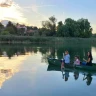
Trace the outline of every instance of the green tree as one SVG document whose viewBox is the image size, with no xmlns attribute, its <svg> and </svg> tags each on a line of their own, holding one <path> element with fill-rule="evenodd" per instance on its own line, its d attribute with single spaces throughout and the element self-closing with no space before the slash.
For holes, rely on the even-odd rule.
<svg viewBox="0 0 96 96">
<path fill-rule="evenodd" d="M 4 29 L 4 25 L 3 27 L 2 23 L 0 23 L 0 32 Z"/>
<path fill-rule="evenodd" d="M 9 21 L 6 27 L 6 30 L 11 32 L 9 33 L 11 34 L 15 34 L 16 36 L 17 32 L 17 29 L 15 25 L 10 21 Z M 12 33 L 12 31 L 13 31 L 13 32 Z"/>
<path fill-rule="evenodd" d="M 79 27 L 80 37 L 87 38 L 88 38 L 92 36 L 92 27 L 90 25 L 90 21 L 89 23 L 88 19 L 82 19 L 84 18 L 80 19 L 77 21 L 79 25 Z"/>
<path fill-rule="evenodd" d="M 3 31 L 7 31 L 11 34 L 15 34 L 15 32 L 14 28 L 10 26 L 11 27 L 5 27 L 7 28 Z"/>
<path fill-rule="evenodd" d="M 51 16 L 48 21 L 43 21 L 42 24 L 43 28 L 45 28 L 47 32 L 48 31 L 50 32 L 46 34 L 48 35 L 46 36 L 52 36 L 56 35 L 56 23 L 57 19 L 53 16 Z"/>
<path fill-rule="evenodd" d="M 65 24 L 70 37 L 74 37 L 74 33 L 76 29 L 76 21 L 70 18 L 66 19 L 64 24 Z"/>
<path fill-rule="evenodd" d="M 13 25 L 13 24 L 10 20 L 6 26 L 7 27 L 12 27 Z"/>
<path fill-rule="evenodd" d="M 62 21 L 58 22 L 57 31 L 57 36 L 68 37 L 75 37 L 88 38 L 92 36 L 92 27 L 91 27 L 89 22 L 88 19 L 83 19 L 83 18 L 76 21 L 70 18 L 67 18 L 64 23 L 63 25 Z"/>
<path fill-rule="evenodd" d="M 0 29 L 5 27 L 3 25 L 1 22 L 0 24 Z"/>
<path fill-rule="evenodd" d="M 67 37 L 74 37 L 74 33 L 76 29 L 75 30 L 76 26 L 76 21 L 70 18 L 67 18 L 64 23 L 64 24 L 60 21 L 58 24 L 57 28 L 57 32 L 58 36 Z"/>
<path fill-rule="evenodd" d="M 10 35 L 9 31 L 5 31 L 5 30 L 1 32 L 0 35 Z"/>
<path fill-rule="evenodd" d="M 18 30 L 18 34 L 22 36 L 24 35 L 25 29 L 26 28 L 21 28 L 19 29 Z"/>
<path fill-rule="evenodd" d="M 64 36 L 63 34 L 64 30 L 63 29 L 63 24 L 61 20 L 59 23 L 58 21 L 57 32 L 57 36 L 61 36 L 59 37 Z"/>
</svg>

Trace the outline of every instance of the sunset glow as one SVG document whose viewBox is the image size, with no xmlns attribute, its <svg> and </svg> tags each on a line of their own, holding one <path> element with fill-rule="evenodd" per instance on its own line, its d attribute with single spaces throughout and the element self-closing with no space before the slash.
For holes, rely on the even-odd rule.
<svg viewBox="0 0 96 96">
<path fill-rule="evenodd" d="M 2 87 L 4 82 L 9 79 L 16 73 L 20 71 L 20 66 L 24 61 L 25 60 L 31 55 L 24 55 L 26 56 L 21 56 L 17 57 L 17 56 L 11 58 L 11 60 L 7 57 L 0 57 L 0 89 Z"/>
<path fill-rule="evenodd" d="M 26 0 L 28 1 L 24 0 L 0 0 L 0 20 L 10 20 L 17 23 L 18 22 L 29 25 L 40 27 L 42 26 L 41 22 L 45 20 L 48 20 L 49 17 L 54 15 L 57 19 L 59 21 L 63 21 L 63 23 L 66 18 L 71 18 L 77 20 L 81 18 L 85 18 L 85 19 L 87 18 L 91 24 L 92 28 L 93 26 L 93 32 L 96 33 L 96 29 L 95 24 L 96 26 L 96 21 L 95 16 L 96 18 L 96 11 L 95 13 L 96 5 L 95 7 L 96 1 L 96 0 L 78 0 L 80 1 L 76 0 L 64 0 L 58 1 L 60 0 L 55 0 L 55 3 L 54 0 Z M 88 7 L 89 9 L 89 5 L 90 6 L 91 6 L 89 11 Z"/>
<path fill-rule="evenodd" d="M 14 2 L 9 6 L 8 7 L 6 2 L 6 6 L 2 7 L 1 5 L 0 9 L 0 20 L 10 20 L 14 22 L 26 23 L 26 20 L 23 16 L 23 12 L 21 11 L 23 11 L 21 7 L 17 4 Z M 0 0 L 0 4 L 2 4 L 2 1 L 5 2 L 3 0 L 1 1 Z M 5 0 L 5 1 L 6 1 L 7 0 Z"/>
</svg>

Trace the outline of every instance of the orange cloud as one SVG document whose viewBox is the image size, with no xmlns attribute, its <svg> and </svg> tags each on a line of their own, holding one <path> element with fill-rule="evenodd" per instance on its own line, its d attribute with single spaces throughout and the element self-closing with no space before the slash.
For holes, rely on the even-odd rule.
<svg viewBox="0 0 96 96">
<path fill-rule="evenodd" d="M 10 0 L 1 0 L 3 1 L 0 0 L 0 6 L 1 4 L 0 9 L 0 20 L 9 20 L 13 22 L 27 23 L 25 22 L 27 21 L 25 17 L 24 18 L 23 10 L 19 5 L 14 2 L 13 2 Z"/>
<path fill-rule="evenodd" d="M 0 3 L 0 7 L 10 7 L 11 6 L 13 2 L 10 0 L 1 0 Z"/>
</svg>

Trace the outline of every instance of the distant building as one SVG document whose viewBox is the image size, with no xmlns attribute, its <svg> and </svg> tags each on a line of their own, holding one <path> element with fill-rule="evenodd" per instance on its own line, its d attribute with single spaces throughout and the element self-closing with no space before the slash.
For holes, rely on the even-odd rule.
<svg viewBox="0 0 96 96">
<path fill-rule="evenodd" d="M 33 27 L 31 26 L 27 28 L 27 33 L 37 33 L 38 32 L 38 28 L 37 27 Z"/>
<path fill-rule="evenodd" d="M 27 33 L 34 33 L 38 30 L 29 29 L 31 30 L 27 30 Z"/>
<path fill-rule="evenodd" d="M 24 33 L 27 33 L 27 27 L 25 25 L 17 24 L 16 27 L 18 29 L 22 29 L 23 28 L 24 29 Z"/>
</svg>

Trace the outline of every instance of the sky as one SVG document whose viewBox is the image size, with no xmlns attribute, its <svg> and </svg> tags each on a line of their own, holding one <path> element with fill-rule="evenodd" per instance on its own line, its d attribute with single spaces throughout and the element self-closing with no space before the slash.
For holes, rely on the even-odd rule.
<svg viewBox="0 0 96 96">
<path fill-rule="evenodd" d="M 41 21 L 48 20 L 49 17 L 54 16 L 57 18 L 57 21 L 62 21 L 63 23 L 66 18 L 71 18 L 75 20 L 77 20 L 81 18 L 83 18 L 88 19 L 91 24 L 91 25 L 93 29 L 93 33 L 96 33 L 96 18 L 95 20 L 96 16 L 96 0 L 0 0 L 0 20 L 10 20 L 14 22 L 17 22 L 29 25 L 41 27 L 42 25 Z M 7 2 L 7 4 L 5 3 L 3 2 Z"/>
</svg>

